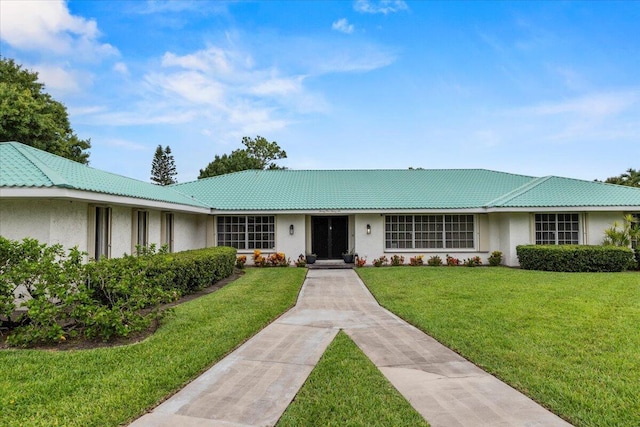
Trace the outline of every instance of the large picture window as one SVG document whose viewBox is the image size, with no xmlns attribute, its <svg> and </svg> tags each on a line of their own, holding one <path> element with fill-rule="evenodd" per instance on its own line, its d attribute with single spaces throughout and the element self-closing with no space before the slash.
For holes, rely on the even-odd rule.
<svg viewBox="0 0 640 427">
<path fill-rule="evenodd" d="M 474 215 L 390 215 L 385 217 L 385 249 L 474 249 Z"/>
<path fill-rule="evenodd" d="M 217 242 L 219 246 L 230 246 L 240 250 L 245 249 L 271 249 L 275 247 L 275 216 L 219 216 L 217 219 Z"/>
<path fill-rule="evenodd" d="M 574 244 L 579 244 L 579 214 L 575 213 L 569 214 L 558 214 L 553 213 L 549 214 L 535 214 L 535 238 L 536 244 L 549 244 L 553 245 Z"/>
</svg>

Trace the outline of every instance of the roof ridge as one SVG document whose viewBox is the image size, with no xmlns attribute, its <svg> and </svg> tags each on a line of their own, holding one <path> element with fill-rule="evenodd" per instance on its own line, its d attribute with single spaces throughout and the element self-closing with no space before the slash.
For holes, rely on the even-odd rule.
<svg viewBox="0 0 640 427">
<path fill-rule="evenodd" d="M 19 142 L 12 142 L 9 144 L 13 147 L 47 177 L 51 183 L 52 186 L 64 187 L 69 188 L 75 188 L 60 174 L 51 168 L 32 153 L 30 152 L 30 148 L 35 148 Z"/>
<path fill-rule="evenodd" d="M 546 176 L 542 177 L 534 178 L 533 179 L 509 192 L 492 200 L 487 203 L 485 207 L 496 207 L 501 205 L 515 198 L 524 194 L 543 183 L 554 177 L 552 176 Z"/>
</svg>

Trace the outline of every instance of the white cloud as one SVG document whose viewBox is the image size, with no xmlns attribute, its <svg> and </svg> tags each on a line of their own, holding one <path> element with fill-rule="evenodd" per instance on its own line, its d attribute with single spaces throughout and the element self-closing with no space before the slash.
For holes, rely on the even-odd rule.
<svg viewBox="0 0 640 427">
<path fill-rule="evenodd" d="M 640 100 L 640 91 L 636 90 L 630 91 L 592 94 L 577 98 L 555 102 L 541 104 L 523 109 L 523 112 L 535 115 L 545 116 L 562 115 L 571 114 L 591 119 L 602 118 L 609 116 L 616 115 L 626 110 L 635 104 Z"/>
<path fill-rule="evenodd" d="M 83 85 L 87 85 L 91 83 L 92 78 L 89 73 L 85 73 L 79 70 L 70 70 L 57 65 L 47 64 L 38 64 L 40 65 L 30 66 L 28 68 L 38 72 L 39 80 L 45 84 L 46 90 L 57 94 L 64 93 L 75 93 L 80 92 Z"/>
<path fill-rule="evenodd" d="M 353 33 L 354 29 L 354 25 L 353 24 L 349 24 L 347 18 L 343 18 L 336 21 L 332 23 L 332 29 L 346 34 L 350 34 Z"/>
<path fill-rule="evenodd" d="M 110 138 L 103 141 L 102 140 L 102 144 L 109 147 L 120 148 L 131 151 L 143 151 L 148 149 L 145 145 L 123 139 L 114 138 Z"/>
<path fill-rule="evenodd" d="M 113 67 L 113 70 L 118 73 L 125 75 L 129 75 L 129 71 L 127 65 L 123 62 L 116 62 Z"/>
<path fill-rule="evenodd" d="M 355 10 L 362 13 L 377 14 L 384 14 L 395 13 L 400 11 L 404 11 L 409 9 L 408 5 L 402 0 L 380 0 L 377 2 L 369 0 L 356 0 L 354 7 Z"/>
<path fill-rule="evenodd" d="M 15 48 L 30 51 L 36 51 L 50 55 L 68 55 L 73 54 L 75 58 L 94 59 L 118 54 L 118 50 L 109 44 L 97 42 L 100 34 L 95 20 L 88 20 L 82 17 L 72 15 L 69 10 L 65 1 L 61 0 L 38 1 L 28 0 L 21 1 L 0 1 L 0 37 L 7 43 Z"/>
</svg>

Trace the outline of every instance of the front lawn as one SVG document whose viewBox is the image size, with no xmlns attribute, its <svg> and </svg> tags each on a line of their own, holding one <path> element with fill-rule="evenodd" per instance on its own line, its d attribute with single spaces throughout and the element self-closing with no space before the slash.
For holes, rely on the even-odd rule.
<svg viewBox="0 0 640 427">
<path fill-rule="evenodd" d="M 359 274 L 381 304 L 478 365 L 502 379 L 577 426 L 640 426 L 640 293 L 640 273 L 554 273 L 501 268 L 389 267 L 358 269 Z"/>
<path fill-rule="evenodd" d="M 131 421 L 194 378 L 264 327 L 295 303 L 306 269 L 287 268 L 269 269 L 248 269 L 245 275 L 233 283 L 216 292 L 179 306 L 156 333 L 141 343 L 119 347 L 76 351 L 11 350 L 0 351 L 0 426 L 116 426 Z"/>
<path fill-rule="evenodd" d="M 330 345 L 293 401 L 278 422 L 277 427 L 302 426 L 429 426 L 422 417 L 391 384 L 346 334 L 341 331 Z"/>
</svg>

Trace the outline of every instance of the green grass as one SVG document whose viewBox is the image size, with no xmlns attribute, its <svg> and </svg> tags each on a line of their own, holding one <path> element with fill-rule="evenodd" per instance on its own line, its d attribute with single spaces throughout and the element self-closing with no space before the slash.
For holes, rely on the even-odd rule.
<svg viewBox="0 0 640 427">
<path fill-rule="evenodd" d="M 235 282 L 214 293 L 178 306 L 175 312 L 155 334 L 141 343 L 122 347 L 75 351 L 11 350 L 0 351 L 0 426 L 115 426 L 131 421 L 194 378 L 262 328 L 295 303 L 306 269 L 284 269 L 248 269 L 246 274 Z"/>
<path fill-rule="evenodd" d="M 344 332 L 340 332 L 330 345 L 296 397 L 278 422 L 277 427 L 306 426 L 428 426 L 424 420 L 386 379 L 381 373 Z"/>
<path fill-rule="evenodd" d="M 359 269 L 359 274 L 381 304 L 480 366 L 523 392 L 577 426 L 640 426 L 640 274 L 636 272 L 620 273 L 556 273 L 497 268 L 391 268 Z"/>
</svg>

